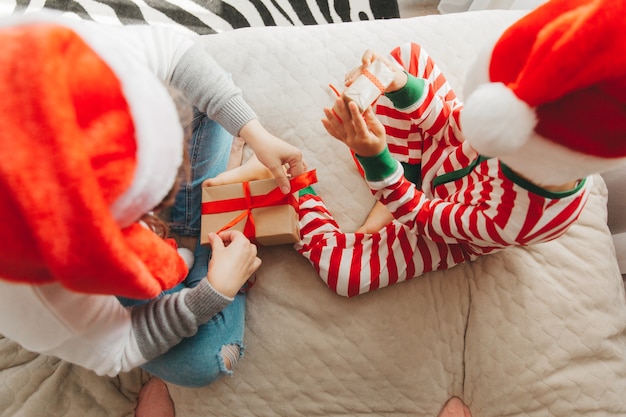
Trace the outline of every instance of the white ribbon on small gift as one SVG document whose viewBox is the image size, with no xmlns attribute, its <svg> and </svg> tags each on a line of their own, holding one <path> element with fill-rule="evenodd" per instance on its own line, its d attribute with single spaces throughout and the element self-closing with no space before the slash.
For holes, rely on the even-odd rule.
<svg viewBox="0 0 626 417">
<path fill-rule="evenodd" d="M 394 79 L 394 72 L 384 63 L 380 60 L 374 60 L 368 67 L 363 69 L 361 75 L 357 77 L 353 83 L 344 91 L 343 95 L 348 99 L 354 101 L 362 112 L 375 103 L 376 101 L 384 92 Z"/>
</svg>

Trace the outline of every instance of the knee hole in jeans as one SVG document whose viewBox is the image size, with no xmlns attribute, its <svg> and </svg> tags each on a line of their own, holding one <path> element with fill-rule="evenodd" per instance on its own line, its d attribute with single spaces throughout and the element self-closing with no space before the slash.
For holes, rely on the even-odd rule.
<svg viewBox="0 0 626 417">
<path fill-rule="evenodd" d="M 235 344 L 229 344 L 227 345 L 223 345 L 220 353 L 224 362 L 224 366 L 229 370 L 233 370 L 236 365 L 240 356 L 240 352 L 241 350 L 239 345 Z"/>
</svg>

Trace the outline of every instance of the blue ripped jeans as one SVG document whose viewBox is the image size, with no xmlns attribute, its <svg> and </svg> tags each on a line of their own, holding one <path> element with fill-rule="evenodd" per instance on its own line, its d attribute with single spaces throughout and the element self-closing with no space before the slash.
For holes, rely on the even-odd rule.
<svg viewBox="0 0 626 417">
<path fill-rule="evenodd" d="M 243 343 L 246 301 L 245 294 L 238 294 L 232 303 L 205 324 L 200 326 L 196 335 L 185 339 L 165 353 L 143 365 L 143 369 L 168 382 L 187 387 L 200 387 L 210 384 L 224 374 L 232 375 L 232 371 L 225 367 L 221 352 L 222 346 L 234 344 L 240 347 L 240 356 L 243 352 Z M 210 119 L 205 114 L 196 111 L 193 124 L 193 135 L 190 145 L 189 153 L 191 161 L 191 181 L 183 185 L 176 198 L 172 213 L 172 231 L 184 236 L 200 236 L 201 183 L 208 178 L 214 177 L 226 169 L 232 145 L 232 136 L 218 124 Z M 206 277 L 208 265 L 211 255 L 210 248 L 198 244 L 194 252 L 195 262 L 184 282 L 165 293 L 177 292 L 186 287 L 193 287 Z M 121 299 L 122 304 L 128 306 L 146 301 Z"/>
</svg>

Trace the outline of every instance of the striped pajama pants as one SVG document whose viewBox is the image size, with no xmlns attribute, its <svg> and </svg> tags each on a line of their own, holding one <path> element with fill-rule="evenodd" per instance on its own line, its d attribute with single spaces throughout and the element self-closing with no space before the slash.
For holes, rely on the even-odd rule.
<svg viewBox="0 0 626 417">
<path fill-rule="evenodd" d="M 313 195 L 305 195 L 300 198 L 300 219 L 302 240 L 294 246 L 299 253 L 309 260 L 328 287 L 339 295 L 351 297 L 419 276 L 429 271 L 449 268 L 467 259 L 460 245 L 453 245 L 438 243 L 409 231 L 407 227 L 394 220 L 378 232 L 373 234 L 353 233 L 343 233 L 319 196 Z"/>
</svg>

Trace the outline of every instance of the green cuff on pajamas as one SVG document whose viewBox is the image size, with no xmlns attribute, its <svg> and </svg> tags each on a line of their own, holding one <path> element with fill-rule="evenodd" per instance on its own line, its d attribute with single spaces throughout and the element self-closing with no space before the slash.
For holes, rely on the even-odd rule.
<svg viewBox="0 0 626 417">
<path fill-rule="evenodd" d="M 426 80 L 422 78 L 418 78 L 409 74 L 408 74 L 407 84 L 399 90 L 387 93 L 384 95 L 391 100 L 395 108 L 400 109 L 406 109 L 419 101 L 423 96 L 426 89 Z"/>
<path fill-rule="evenodd" d="M 392 156 L 386 147 L 380 154 L 370 157 L 363 157 L 356 155 L 357 159 L 361 165 L 365 173 L 365 178 L 369 181 L 381 181 L 391 176 L 397 170 L 397 161 Z"/>
</svg>

